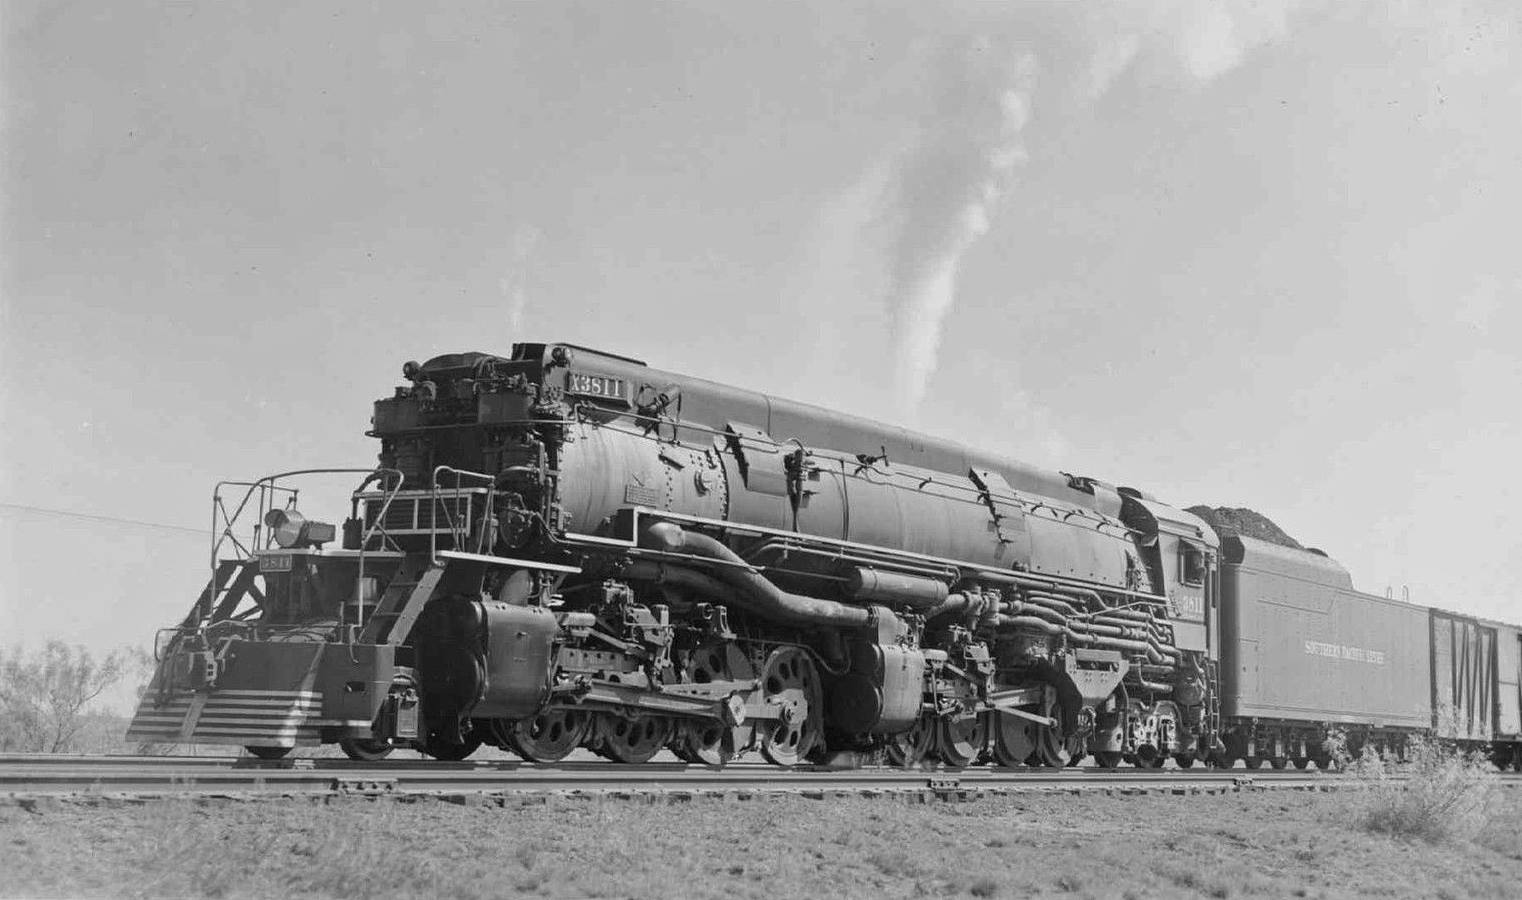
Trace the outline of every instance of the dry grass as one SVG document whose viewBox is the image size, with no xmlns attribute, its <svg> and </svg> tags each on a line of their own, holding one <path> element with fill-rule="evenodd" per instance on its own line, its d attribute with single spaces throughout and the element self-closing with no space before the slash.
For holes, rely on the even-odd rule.
<svg viewBox="0 0 1522 900">
<path fill-rule="evenodd" d="M 1480 836 L 1497 812 L 1500 789 L 1499 777 L 1490 762 L 1479 755 L 1459 753 L 1434 742 L 1417 740 L 1409 748 L 1407 764 L 1396 767 L 1369 748 L 1348 767 L 1349 774 L 1365 782 L 1365 788 L 1353 807 L 1357 821 L 1366 830 L 1437 843 Z M 1398 780 L 1390 777 L 1395 770 L 1408 777 Z"/>
<path fill-rule="evenodd" d="M 1340 897 L 1365 893 L 1391 897 L 1512 897 L 1522 876 L 1522 814 L 1511 808 L 1482 840 L 1437 847 L 1347 828 L 1346 794 L 1263 793 L 1205 797 L 1026 795 L 962 803 L 909 804 L 901 800 L 771 798 L 745 801 L 704 798 L 669 804 L 567 797 L 505 807 L 337 798 L 326 805 L 303 800 L 211 803 L 169 802 L 130 807 L 64 805 L 32 812 L 0 805 L 0 895 L 36 897 L 451 897 L 712 897 L 716 898 L 969 896 L 974 897 Z"/>
</svg>

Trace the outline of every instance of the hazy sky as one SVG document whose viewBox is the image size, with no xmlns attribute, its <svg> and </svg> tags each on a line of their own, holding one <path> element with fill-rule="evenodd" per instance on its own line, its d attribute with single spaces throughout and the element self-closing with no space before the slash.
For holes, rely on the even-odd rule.
<svg viewBox="0 0 1522 900">
<path fill-rule="evenodd" d="M 368 5 L 4 0 L 0 335 L 0 644 L 59 635 L 97 647 L 144 642 L 186 611 L 203 582 L 211 483 L 311 464 L 370 466 L 378 448 L 363 435 L 373 399 L 390 394 L 405 360 L 465 349 L 507 353 L 515 340 L 568 340 L 646 359 L 651 364 L 922 427 L 1045 465 L 1139 486 L 1178 504 L 1249 505 L 1345 563 L 1361 588 L 1496 617 L 1522 620 L 1522 412 L 1522 115 L 1522 7 L 1514 1 L 813 4 L 570 2 Z M 20 506 L 175 526 L 171 528 L 65 517 Z"/>
</svg>

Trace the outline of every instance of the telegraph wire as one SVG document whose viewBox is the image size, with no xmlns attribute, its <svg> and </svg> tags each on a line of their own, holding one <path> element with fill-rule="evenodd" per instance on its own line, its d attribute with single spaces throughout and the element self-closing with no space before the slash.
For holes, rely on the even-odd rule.
<svg viewBox="0 0 1522 900">
<path fill-rule="evenodd" d="M 6 502 L 0 502 L 0 508 L 17 510 L 55 516 L 137 526 L 162 530 L 191 533 L 204 537 L 208 535 L 207 529 L 199 529 L 165 523 L 161 523 L 118 517 L 84 513 L 74 511 Z"/>
</svg>

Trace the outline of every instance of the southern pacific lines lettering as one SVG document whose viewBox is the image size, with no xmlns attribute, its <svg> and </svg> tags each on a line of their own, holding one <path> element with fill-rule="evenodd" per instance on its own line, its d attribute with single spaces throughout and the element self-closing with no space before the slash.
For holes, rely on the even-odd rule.
<svg viewBox="0 0 1522 900">
<path fill-rule="evenodd" d="M 1304 645 L 1306 654 L 1310 655 L 1382 665 L 1386 662 L 1384 651 L 1372 650 L 1333 643 L 1305 640 Z"/>
</svg>

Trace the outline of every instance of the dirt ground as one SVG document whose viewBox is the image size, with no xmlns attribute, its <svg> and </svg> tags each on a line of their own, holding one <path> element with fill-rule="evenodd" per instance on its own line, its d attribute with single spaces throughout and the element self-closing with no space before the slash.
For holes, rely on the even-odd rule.
<svg viewBox="0 0 1522 900">
<path fill-rule="evenodd" d="M 1476 841 L 1433 845 L 1366 833 L 1352 824 L 1356 793 L 1263 792 L 1212 796 L 1016 795 L 961 802 L 910 803 L 900 798 L 696 798 L 683 802 L 554 797 L 533 804 L 511 799 L 506 806 L 350 798 L 229 802 L 160 801 L 136 806 L 44 804 L 34 809 L 0 804 L 0 895 L 8 897 L 501 897 L 709 897 L 736 898 L 965 896 L 984 897 L 1516 897 L 1522 880 L 1522 791 L 1504 791 L 1491 811 L 1491 825 Z"/>
</svg>

